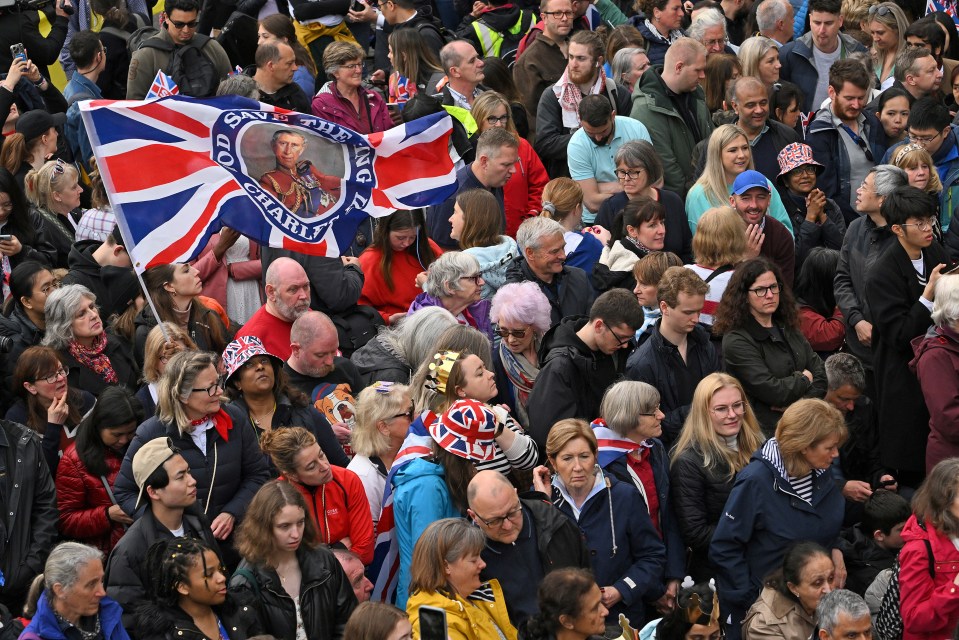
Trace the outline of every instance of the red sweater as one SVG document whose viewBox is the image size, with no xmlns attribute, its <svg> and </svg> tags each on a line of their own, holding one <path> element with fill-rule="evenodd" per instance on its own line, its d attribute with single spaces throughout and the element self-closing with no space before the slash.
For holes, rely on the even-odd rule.
<svg viewBox="0 0 959 640">
<path fill-rule="evenodd" d="M 506 225 L 506 236 L 515 237 L 518 227 L 525 219 L 538 215 L 542 208 L 542 193 L 549 179 L 543 164 L 531 145 L 524 139 L 520 138 L 518 152 L 519 157 L 515 167 L 515 172 L 504 187 L 504 201 Z"/>
<path fill-rule="evenodd" d="M 819 352 L 836 351 L 843 346 L 845 336 L 845 324 L 840 309 L 836 307 L 831 317 L 827 318 L 821 315 L 809 306 L 803 305 L 799 309 L 800 328 L 802 333 L 815 351 Z"/>
<path fill-rule="evenodd" d="M 260 339 L 267 351 L 285 361 L 291 356 L 290 335 L 292 324 L 269 313 L 264 305 L 254 313 L 246 324 L 237 332 L 236 337 L 247 336 L 254 336 Z"/>
<path fill-rule="evenodd" d="M 355 473 L 344 468 L 332 466 L 333 480 L 319 487 L 308 487 L 295 482 L 290 482 L 303 496 L 319 532 L 321 543 L 331 545 L 349 537 L 351 550 L 359 556 L 365 566 L 372 562 L 375 542 L 369 504 L 362 482 Z"/>
<path fill-rule="evenodd" d="M 414 253 L 415 245 L 408 250 L 401 252 L 394 252 L 391 266 L 393 289 L 388 288 L 381 271 L 380 264 L 382 253 L 378 248 L 370 246 L 358 257 L 364 276 L 364 283 L 358 304 L 372 306 L 380 312 L 384 320 L 388 325 L 390 316 L 399 313 L 406 314 L 415 297 L 423 291 L 415 286 L 415 277 L 427 269 L 420 263 Z M 429 239 L 430 246 L 437 257 L 443 253 L 442 249 Z"/>
</svg>

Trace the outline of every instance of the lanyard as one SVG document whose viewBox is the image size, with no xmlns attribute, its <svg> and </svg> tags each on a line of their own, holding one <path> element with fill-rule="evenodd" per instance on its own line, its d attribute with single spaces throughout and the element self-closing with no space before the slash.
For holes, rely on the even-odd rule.
<svg viewBox="0 0 959 640">
<path fill-rule="evenodd" d="M 868 161 L 874 162 L 874 158 L 865 140 L 860 136 L 853 132 L 851 128 L 840 122 L 840 126 L 860 148 L 864 153 Z"/>
</svg>

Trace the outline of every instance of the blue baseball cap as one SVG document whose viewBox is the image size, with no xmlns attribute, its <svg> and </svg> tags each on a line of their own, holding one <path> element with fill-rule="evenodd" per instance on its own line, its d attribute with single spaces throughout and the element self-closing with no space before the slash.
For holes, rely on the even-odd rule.
<svg viewBox="0 0 959 640">
<path fill-rule="evenodd" d="M 737 195 L 741 195 L 750 189 L 760 187 L 768 192 L 770 189 L 767 178 L 759 172 L 754 170 L 746 170 L 737 177 L 733 184 L 733 194 Z"/>
</svg>

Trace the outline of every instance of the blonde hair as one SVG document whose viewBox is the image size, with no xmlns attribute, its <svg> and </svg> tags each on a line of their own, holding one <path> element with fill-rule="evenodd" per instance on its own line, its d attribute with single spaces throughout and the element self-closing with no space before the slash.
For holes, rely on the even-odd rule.
<svg viewBox="0 0 959 640">
<path fill-rule="evenodd" d="M 474 119 L 480 132 L 491 126 L 486 123 L 486 118 L 499 106 L 505 107 L 507 118 L 505 125 L 505 129 L 518 138 L 519 136 L 513 121 L 511 106 L 505 96 L 495 91 L 486 91 L 476 98 L 470 112 Z"/>
<path fill-rule="evenodd" d="M 57 161 L 48 161 L 38 170 L 31 169 L 25 176 L 25 191 L 29 200 L 38 207 L 51 211 L 54 203 L 53 194 L 62 192 L 65 185 L 76 182 L 78 175 L 77 169 L 73 165 Z"/>
<path fill-rule="evenodd" d="M 541 215 L 556 221 L 561 222 L 571 215 L 576 208 L 583 203 L 584 194 L 582 189 L 578 183 L 570 178 L 560 177 L 549 181 L 545 186 L 542 195 L 542 203 L 544 207 Z M 547 204 L 552 205 L 551 211 Z"/>
<path fill-rule="evenodd" d="M 191 393 L 198 375 L 211 367 L 216 368 L 217 356 L 211 352 L 199 351 L 183 351 L 172 356 L 168 362 L 158 384 L 157 395 L 157 415 L 162 423 L 175 423 L 181 435 L 186 433 L 190 423 L 183 406 Z M 221 398 L 221 402 L 225 402 L 226 398 Z"/>
<path fill-rule="evenodd" d="M 705 167 L 703 173 L 695 184 L 702 186 L 706 199 L 713 205 L 719 207 L 729 204 L 729 185 L 726 181 L 722 160 L 723 149 L 734 141 L 741 137 L 748 142 L 746 134 L 739 126 L 729 124 L 721 126 L 714 130 L 708 140 Z M 755 168 L 750 148 L 750 157 L 747 169 Z"/>
<path fill-rule="evenodd" d="M 807 398 L 796 401 L 785 410 L 776 427 L 775 435 L 783 461 L 790 476 L 800 479 L 813 469 L 803 454 L 804 450 L 817 444 L 827 438 L 835 435 L 839 438 L 838 445 L 842 445 L 846 440 L 848 432 L 843 415 L 833 406 L 824 400 Z"/>
<path fill-rule="evenodd" d="M 730 480 L 749 463 L 752 453 L 762 445 L 765 439 L 741 383 L 734 377 L 725 373 L 715 372 L 702 379 L 696 388 L 691 402 L 690 411 L 677 442 L 670 455 L 673 462 L 687 449 L 693 449 L 702 455 L 704 467 L 709 470 L 720 471 L 724 465 L 725 477 Z M 741 426 L 737 439 L 737 450 L 730 449 L 712 426 L 710 406 L 712 399 L 716 393 L 725 388 L 733 388 L 739 391 L 744 407 Z"/>
<path fill-rule="evenodd" d="M 697 223 L 697 231 L 693 238 L 692 247 L 697 264 L 705 267 L 714 268 L 728 264 L 735 265 L 742 261 L 746 251 L 745 224 L 740 215 L 731 206 L 723 206 L 707 210 Z"/>
<path fill-rule="evenodd" d="M 409 398 L 409 387 L 402 384 L 392 384 L 387 387 L 378 382 L 374 382 L 363 390 L 357 398 L 355 421 L 352 431 L 351 445 L 355 453 L 369 457 L 378 456 L 389 450 L 390 444 L 389 437 L 380 432 L 377 426 L 377 422 L 389 420 L 409 408 L 409 401 L 404 405 L 403 398 Z"/>
<path fill-rule="evenodd" d="M 751 77 L 760 78 L 759 71 L 759 64 L 762 59 L 770 49 L 779 49 L 775 42 L 769 38 L 764 36 L 754 36 L 746 39 L 741 45 L 738 55 L 740 61 L 742 65 L 742 75 Z"/>
<path fill-rule="evenodd" d="M 867 8 L 867 14 L 864 20 L 864 31 L 869 32 L 869 23 L 874 22 L 878 22 L 888 28 L 896 31 L 898 35 L 898 42 L 895 52 L 897 56 L 901 52 L 905 49 L 906 45 L 905 34 L 909 26 L 909 23 L 903 11 L 899 6 L 892 2 L 882 2 L 875 6 L 878 10 L 881 6 L 889 10 L 885 15 L 881 15 L 877 12 L 869 16 Z M 875 47 L 875 42 L 869 51 L 873 57 L 874 62 L 882 62 L 876 59 L 880 53 Z"/>
<path fill-rule="evenodd" d="M 912 144 L 906 144 L 895 152 L 893 159 L 892 164 L 904 170 L 917 168 L 920 163 L 926 164 L 929 170 L 930 177 L 924 191 L 937 196 L 942 192 L 943 186 L 934 162 L 929 153 L 926 149 L 918 145 Z"/>
<path fill-rule="evenodd" d="M 197 346 L 186 332 L 177 324 L 170 322 L 162 322 L 162 328 L 158 325 L 153 327 L 148 334 L 145 342 L 144 353 L 143 380 L 148 383 L 157 383 L 160 378 L 158 367 L 163 347 L 167 340 L 163 332 L 164 328 L 171 342 L 179 342 L 188 350 L 196 350 Z"/>
</svg>

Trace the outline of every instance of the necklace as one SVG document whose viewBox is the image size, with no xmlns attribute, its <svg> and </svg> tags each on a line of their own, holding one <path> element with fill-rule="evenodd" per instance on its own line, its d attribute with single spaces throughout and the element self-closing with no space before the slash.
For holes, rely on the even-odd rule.
<svg viewBox="0 0 959 640">
<path fill-rule="evenodd" d="M 276 409 L 276 403 L 274 402 L 273 406 L 265 415 L 259 416 L 253 413 L 252 409 L 249 410 L 249 414 L 252 422 L 255 428 L 259 430 L 263 430 L 260 420 L 265 419 L 271 416 L 275 413 Z"/>
</svg>

